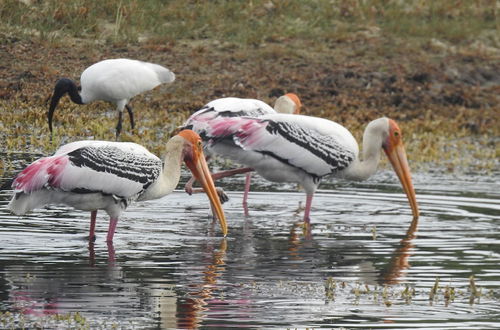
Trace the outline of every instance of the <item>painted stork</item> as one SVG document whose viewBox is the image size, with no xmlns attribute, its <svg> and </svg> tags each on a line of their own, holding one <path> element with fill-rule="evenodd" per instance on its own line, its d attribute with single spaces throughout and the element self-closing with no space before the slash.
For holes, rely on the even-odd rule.
<svg viewBox="0 0 500 330">
<path fill-rule="evenodd" d="M 48 122 L 51 138 L 53 133 L 52 122 L 53 115 L 61 97 L 67 93 L 72 101 L 77 104 L 86 104 L 98 100 L 108 101 L 115 104 L 118 112 L 118 122 L 116 128 L 116 136 L 118 139 L 122 126 L 122 116 L 124 108 L 127 109 L 130 119 L 132 129 L 134 129 L 135 123 L 132 109 L 128 104 L 131 98 L 142 93 L 153 89 L 159 85 L 165 83 L 172 83 L 175 79 L 175 74 L 171 71 L 161 65 L 129 59 L 109 59 L 98 62 L 92 65 L 83 71 L 80 78 L 81 88 L 77 87 L 75 82 L 67 78 L 61 78 L 56 83 L 48 112 Z"/>
<path fill-rule="evenodd" d="M 241 117 L 245 116 L 252 117 L 259 117 L 268 114 L 282 113 L 295 114 L 299 114 L 302 105 L 300 100 L 296 94 L 292 93 L 288 93 L 279 97 L 275 102 L 274 109 L 264 102 L 256 99 L 248 99 L 232 97 L 221 98 L 212 101 L 208 103 L 202 108 L 189 117 L 183 126 L 188 126 L 194 123 L 193 127 L 197 127 L 196 123 L 200 117 L 204 121 L 210 119 L 232 117 Z M 243 200 L 243 206 L 247 205 L 248 194 L 250 189 L 251 176 L 251 172 L 246 171 L 246 176 Z M 185 184 L 185 189 L 188 194 L 195 192 L 200 192 L 203 190 L 194 190 L 192 187 L 194 180 L 193 178 Z M 225 172 L 218 173 L 218 176 L 231 175 L 243 173 L 240 169 L 236 169 Z M 211 149 L 205 149 L 207 157 L 211 157 Z"/>
<path fill-rule="evenodd" d="M 12 185 L 14 193 L 8 207 L 14 214 L 22 215 L 36 208 L 51 204 L 65 204 L 80 210 L 91 211 L 91 219 L 89 240 L 95 239 L 95 225 L 97 210 L 105 210 L 110 217 L 107 241 L 112 242 L 117 223 L 121 214 L 131 202 L 137 200 L 142 201 L 160 198 L 172 192 L 177 185 L 180 178 L 182 160 L 186 164 L 193 174 L 201 183 L 210 200 L 214 214 L 219 220 L 224 235 L 227 235 L 227 225 L 222 207 L 202 151 L 202 143 L 200 137 L 192 131 L 186 129 L 170 139 L 166 145 L 166 154 L 163 164 L 159 158 L 140 145 L 126 142 L 90 141 L 77 141 L 63 146 L 52 156 L 42 158 L 32 163 L 17 176 Z"/>
<path fill-rule="evenodd" d="M 363 154 L 360 158 L 358 145 L 351 133 L 344 127 L 330 120 L 302 115 L 276 114 L 268 114 L 258 118 L 244 117 L 223 117 L 199 116 L 198 120 L 189 124 L 185 128 L 194 130 L 202 137 L 209 151 L 244 165 L 238 173 L 254 170 L 268 180 L 278 182 L 296 182 L 303 187 L 307 195 L 304 216 L 304 221 L 309 223 L 312 198 L 322 177 L 329 175 L 355 180 L 364 180 L 375 173 L 380 159 L 381 149 L 386 153 L 401 183 L 409 201 L 414 217 L 418 218 L 419 212 L 400 129 L 395 121 L 384 117 L 370 122 L 365 130 L 363 138 Z M 218 179 L 232 174 L 216 174 L 212 178 Z"/>
</svg>

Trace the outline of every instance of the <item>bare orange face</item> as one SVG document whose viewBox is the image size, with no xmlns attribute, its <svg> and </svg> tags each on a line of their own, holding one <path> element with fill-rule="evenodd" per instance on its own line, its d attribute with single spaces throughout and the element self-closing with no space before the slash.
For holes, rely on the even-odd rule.
<svg viewBox="0 0 500 330">
<path fill-rule="evenodd" d="M 182 130 L 176 134 L 182 137 L 189 142 L 185 146 L 185 156 L 189 158 L 195 163 L 201 155 L 204 159 L 202 148 L 203 150 L 202 144 L 202 140 L 196 132 L 186 129 L 188 130 Z"/>
<path fill-rule="evenodd" d="M 401 130 L 395 121 L 391 119 L 389 119 L 389 134 L 384 145 L 384 149 L 391 150 L 397 146 L 401 145 L 403 144 Z"/>
<path fill-rule="evenodd" d="M 295 109 L 294 114 L 298 114 L 300 113 L 301 105 L 302 107 L 301 102 L 297 95 L 293 93 L 288 93 L 284 95 L 286 96 L 292 100 L 295 104 Z"/>
</svg>

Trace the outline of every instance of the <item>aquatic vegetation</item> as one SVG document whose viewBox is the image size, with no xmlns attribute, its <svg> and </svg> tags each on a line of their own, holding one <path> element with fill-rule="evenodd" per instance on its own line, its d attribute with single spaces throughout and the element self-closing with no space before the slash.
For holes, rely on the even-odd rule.
<svg viewBox="0 0 500 330">
<path fill-rule="evenodd" d="M 431 303 L 434 301 L 435 296 L 438 291 L 439 287 L 439 277 L 437 277 L 433 286 L 430 291 L 429 295 L 429 299 Z"/>
<path fill-rule="evenodd" d="M 79 312 L 63 314 L 56 314 L 39 316 L 27 314 L 19 312 L 4 311 L 6 312 L 0 312 L 0 324 L 3 329 L 44 329 L 63 328 L 80 329 L 109 328 L 113 328 L 115 324 L 106 324 L 100 321 L 92 324 Z"/>
<path fill-rule="evenodd" d="M 353 304 L 358 304 L 361 298 L 372 300 L 387 307 L 391 306 L 395 303 L 411 304 L 416 299 L 421 301 L 421 297 L 427 290 L 421 288 L 417 290 L 415 287 L 407 283 L 403 286 L 399 285 L 376 285 L 372 286 L 358 282 L 350 283 L 345 281 L 337 280 L 332 277 L 327 277 L 324 282 L 324 296 L 326 301 L 335 301 L 337 298 L 353 300 Z M 440 279 L 437 277 L 432 287 L 428 290 L 428 297 L 430 304 L 440 303 L 442 301 L 446 307 L 453 303 L 458 297 L 462 300 L 467 299 L 467 292 L 469 291 L 470 295 L 468 300 L 470 304 L 478 303 L 481 296 L 481 289 L 476 286 L 473 275 L 470 276 L 469 288 L 457 288 L 447 284 L 444 288 L 440 286 Z M 488 294 L 488 299 L 498 300 L 494 291 L 490 290 Z M 305 283 L 301 285 L 309 285 Z M 254 287 L 258 286 L 254 283 Z"/>
</svg>

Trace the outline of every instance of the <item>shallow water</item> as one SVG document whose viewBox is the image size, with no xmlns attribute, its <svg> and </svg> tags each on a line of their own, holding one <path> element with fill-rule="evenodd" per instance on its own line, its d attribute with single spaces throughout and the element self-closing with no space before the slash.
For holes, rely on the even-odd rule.
<svg viewBox="0 0 500 330">
<path fill-rule="evenodd" d="M 412 222 L 411 211 L 393 173 L 382 171 L 365 183 L 353 184 L 345 181 L 327 180 L 313 199 L 312 230 L 308 233 L 301 225 L 302 214 L 295 211 L 305 196 L 293 185 L 270 184 L 255 176 L 249 200 L 249 215 L 245 216 L 241 206 L 243 178 L 228 180 L 223 185 L 232 200 L 224 204 L 229 226 L 229 235 L 225 240 L 210 218 L 207 199 L 204 195 L 188 196 L 180 190 L 159 200 L 132 204 L 119 222 L 113 247 L 105 243 L 108 220 L 103 211 L 98 214 L 97 239 L 94 245 L 88 245 L 89 214 L 60 206 L 53 206 L 22 217 L 12 216 L 6 209 L 11 191 L 0 191 L 0 311 L 12 313 L 7 317 L 3 314 L 0 324 L 23 324 L 53 327 L 85 325 L 90 327 L 147 328 L 232 327 L 267 328 L 343 327 L 354 328 L 499 328 L 500 321 L 500 174 L 487 176 L 430 174 L 415 174 L 414 181 L 421 212 L 419 222 Z M 85 320 L 80 323 L 50 317 L 77 312 Z M 471 274 L 476 287 L 476 294 L 472 294 Z M 431 292 L 438 279 L 438 286 L 433 297 Z"/>
</svg>

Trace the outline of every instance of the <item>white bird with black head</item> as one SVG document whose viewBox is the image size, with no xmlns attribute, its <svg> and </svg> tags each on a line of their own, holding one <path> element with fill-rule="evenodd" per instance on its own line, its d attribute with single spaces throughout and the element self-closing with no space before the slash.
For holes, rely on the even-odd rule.
<svg viewBox="0 0 500 330">
<path fill-rule="evenodd" d="M 80 80 L 81 87 L 77 87 L 76 83 L 70 79 L 66 78 L 59 79 L 56 83 L 48 111 L 48 125 L 52 137 L 53 130 L 52 123 L 54 112 L 59 102 L 60 98 L 67 94 L 74 103 L 82 105 L 98 100 L 107 101 L 116 105 L 116 109 L 118 112 L 118 122 L 116 128 L 116 137 L 119 137 L 122 127 L 122 121 L 123 109 L 127 109 L 130 119 L 132 130 L 135 126 L 133 113 L 132 109 L 128 103 L 134 96 L 153 89 L 161 84 L 168 83 L 172 83 L 175 79 L 175 74 L 167 68 L 157 64 L 136 60 L 120 58 L 122 59 L 109 59 L 98 62 L 85 69 L 81 75 Z"/>
</svg>

